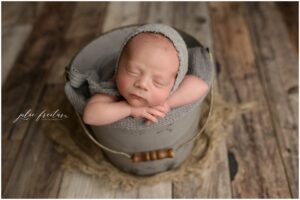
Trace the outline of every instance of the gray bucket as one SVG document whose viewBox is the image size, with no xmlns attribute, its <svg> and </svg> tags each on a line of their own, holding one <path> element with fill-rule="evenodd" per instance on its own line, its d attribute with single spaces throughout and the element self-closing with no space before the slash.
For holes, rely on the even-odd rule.
<svg viewBox="0 0 300 200">
<path fill-rule="evenodd" d="M 106 81 L 112 76 L 118 53 L 123 42 L 136 26 L 126 26 L 106 33 L 91 42 L 78 53 L 71 62 L 67 70 L 68 78 L 65 87 L 66 95 L 78 114 L 81 123 L 87 136 L 95 143 L 104 150 L 104 153 L 110 162 L 122 170 L 137 175 L 151 175 L 160 172 L 176 168 L 184 161 L 191 152 L 194 143 L 192 139 L 199 136 L 199 127 L 201 104 L 205 97 L 203 97 L 196 102 L 191 104 L 182 106 L 171 110 L 165 118 L 160 119 L 158 123 L 149 125 L 145 125 L 143 120 L 136 119 L 129 117 L 109 125 L 99 126 L 89 126 L 82 123 L 81 116 L 85 105 L 92 94 L 87 78 L 92 73 L 98 75 L 97 80 L 102 81 Z M 196 64 L 204 68 L 205 74 L 209 77 L 200 77 L 211 85 L 212 81 L 213 63 L 207 48 L 202 47 L 200 43 L 190 35 L 178 30 L 189 48 L 198 47 L 201 55 L 197 56 L 201 65 L 197 60 Z M 195 71 L 189 67 L 190 74 Z"/>
</svg>

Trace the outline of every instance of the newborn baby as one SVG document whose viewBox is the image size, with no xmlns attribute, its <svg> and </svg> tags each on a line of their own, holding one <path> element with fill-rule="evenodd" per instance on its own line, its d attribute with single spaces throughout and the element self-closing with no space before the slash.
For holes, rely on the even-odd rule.
<svg viewBox="0 0 300 200">
<path fill-rule="evenodd" d="M 193 75 L 185 75 L 183 79 L 177 87 L 174 86 L 180 67 L 181 61 L 176 48 L 170 39 L 159 33 L 151 32 L 141 32 L 132 37 L 126 44 L 123 49 L 119 58 L 116 72 L 113 78 L 122 97 L 120 98 L 106 94 L 97 94 L 92 97 L 86 105 L 83 115 L 83 120 L 86 124 L 95 125 L 103 125 L 113 123 L 129 116 L 146 119 L 147 123 L 154 123 L 158 121 L 158 118 L 162 118 L 173 108 L 197 101 L 201 96 L 205 95 L 209 88 L 206 82 Z"/>
</svg>

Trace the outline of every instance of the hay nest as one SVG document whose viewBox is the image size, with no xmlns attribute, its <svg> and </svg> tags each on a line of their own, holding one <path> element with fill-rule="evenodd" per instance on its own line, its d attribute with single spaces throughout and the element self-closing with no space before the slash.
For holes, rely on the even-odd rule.
<svg viewBox="0 0 300 200">
<path fill-rule="evenodd" d="M 196 139 L 191 155 L 176 169 L 160 173 L 150 176 L 135 176 L 124 172 L 120 170 L 107 161 L 100 149 L 91 142 L 83 133 L 82 129 L 71 133 L 67 128 L 63 127 L 49 129 L 46 133 L 57 145 L 56 148 L 59 152 L 63 152 L 67 155 L 63 163 L 62 168 L 70 170 L 77 170 L 90 175 L 98 177 L 103 181 L 107 182 L 106 186 L 115 188 L 120 187 L 126 190 L 140 187 L 142 185 L 151 185 L 166 181 L 179 182 L 183 181 L 188 177 L 195 177 L 201 180 L 208 168 L 212 168 L 214 157 L 214 152 L 221 142 L 225 140 L 231 121 L 239 115 L 254 107 L 253 102 L 241 104 L 226 102 L 223 99 L 216 91 L 213 95 L 214 100 L 212 113 L 203 133 Z M 203 104 L 201 126 L 206 118 L 209 106 L 208 100 L 206 99 Z"/>
</svg>

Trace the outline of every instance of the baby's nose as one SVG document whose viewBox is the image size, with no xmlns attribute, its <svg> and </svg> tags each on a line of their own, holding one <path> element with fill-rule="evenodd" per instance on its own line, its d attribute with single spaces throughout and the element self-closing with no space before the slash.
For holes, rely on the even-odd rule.
<svg viewBox="0 0 300 200">
<path fill-rule="evenodd" d="M 148 78 L 142 77 L 135 82 L 135 87 L 136 87 L 143 90 L 148 91 L 148 86 L 147 79 Z"/>
</svg>

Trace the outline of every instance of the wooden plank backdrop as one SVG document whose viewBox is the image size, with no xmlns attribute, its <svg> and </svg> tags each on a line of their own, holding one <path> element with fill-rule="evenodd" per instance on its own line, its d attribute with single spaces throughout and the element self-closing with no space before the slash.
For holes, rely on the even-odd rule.
<svg viewBox="0 0 300 200">
<path fill-rule="evenodd" d="M 279 3 L 267 2 L 261 3 L 179 2 L 2 2 L 2 9 L 2 159 L 2 197 L 9 198 L 190 198 L 298 198 L 298 56 L 298 3 Z M 231 126 L 231 131 L 227 139 L 223 141 L 214 153 L 215 165 L 206 171 L 206 175 L 201 182 L 193 176 L 179 183 L 168 181 L 151 186 L 142 185 L 136 189 L 128 191 L 121 187 L 109 191 L 102 187 L 105 183 L 100 179 L 75 171 L 66 171 L 60 167 L 66 155 L 57 152 L 53 143 L 43 134 L 46 130 L 63 128 L 71 132 L 80 128 L 76 121 L 72 108 L 64 94 L 64 68 L 78 51 L 95 38 L 105 32 L 118 27 L 133 24 L 154 22 L 164 23 L 180 29 L 192 35 L 211 49 L 220 67 L 220 73 L 216 76 L 218 90 L 226 100 L 239 103 L 257 101 L 257 107 L 234 122 Z M 45 109 L 54 110 L 58 108 L 69 115 L 69 120 L 56 122 L 27 120 L 13 123 L 17 116 L 31 109 L 32 112 Z"/>
</svg>

